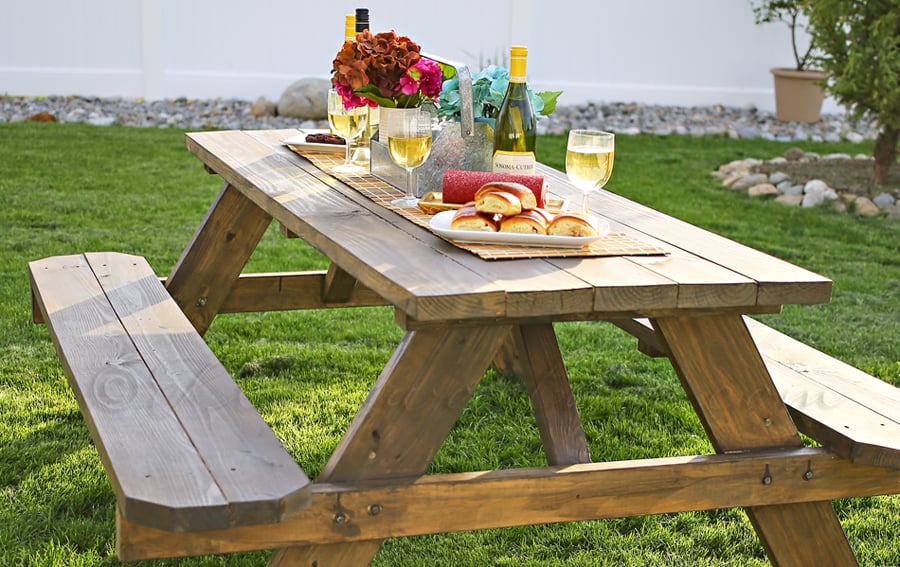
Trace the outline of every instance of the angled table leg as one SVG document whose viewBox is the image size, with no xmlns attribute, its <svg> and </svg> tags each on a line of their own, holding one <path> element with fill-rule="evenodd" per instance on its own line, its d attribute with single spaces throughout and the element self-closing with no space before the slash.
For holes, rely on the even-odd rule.
<svg viewBox="0 0 900 567">
<path fill-rule="evenodd" d="M 480 381 L 493 356 L 510 332 L 510 326 L 453 327 L 432 327 L 408 331 L 371 391 L 319 478 L 319 482 L 340 482 L 366 479 L 415 477 L 425 472 Z M 300 566 L 305 567 L 349 567 L 369 564 L 381 545 L 379 541 L 288 548 L 278 551 L 269 562 L 270 567 Z M 351 533 L 356 529 L 352 515 L 348 510 L 334 509 L 334 529 Z"/>
<path fill-rule="evenodd" d="M 731 452 L 749 449 L 801 447 L 802 441 L 778 393 L 741 316 L 721 316 L 666 318 L 654 320 L 653 324 L 668 346 L 672 363 L 717 452 Z M 858 565 L 830 501 L 786 505 L 750 507 L 747 513 L 773 565 L 780 567 L 807 567 L 813 565 Z M 760 468 L 760 489 L 778 482 L 761 463 Z"/>
<path fill-rule="evenodd" d="M 271 222 L 271 216 L 245 197 L 239 190 L 226 183 L 212 205 L 166 281 L 166 288 L 201 335 L 205 334 L 254 250 Z"/>
<path fill-rule="evenodd" d="M 507 341 L 494 358 L 494 365 L 498 370 L 515 374 L 526 385 L 549 466 L 566 465 L 590 462 L 590 453 L 555 333 L 551 323 L 531 325 L 519 325 L 514 327 Z"/>
</svg>

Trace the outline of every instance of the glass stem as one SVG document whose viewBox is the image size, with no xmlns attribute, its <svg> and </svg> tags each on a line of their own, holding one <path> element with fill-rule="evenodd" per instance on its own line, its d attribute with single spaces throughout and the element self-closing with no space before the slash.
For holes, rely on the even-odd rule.
<svg viewBox="0 0 900 567">
<path fill-rule="evenodd" d="M 413 169 L 407 169 L 407 185 L 406 194 L 407 198 L 414 198 L 415 193 L 412 181 L 412 177 Z"/>
<path fill-rule="evenodd" d="M 585 214 L 589 213 L 589 203 L 590 193 L 586 192 L 584 193 L 583 202 L 583 211 Z"/>
<path fill-rule="evenodd" d="M 345 165 L 348 166 L 351 164 L 351 138 L 347 138 L 346 140 L 345 161 Z"/>
</svg>

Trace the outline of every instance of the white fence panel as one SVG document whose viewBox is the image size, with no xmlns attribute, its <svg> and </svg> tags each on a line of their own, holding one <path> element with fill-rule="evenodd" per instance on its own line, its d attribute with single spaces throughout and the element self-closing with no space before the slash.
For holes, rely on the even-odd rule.
<svg viewBox="0 0 900 567">
<path fill-rule="evenodd" d="M 529 46 L 529 83 L 539 90 L 565 90 L 560 104 L 592 102 L 637 102 L 655 104 L 753 106 L 771 110 L 774 105 L 770 67 L 791 65 L 790 37 L 785 25 L 756 26 L 748 0 L 463 0 L 412 4 L 395 0 L 371 0 L 364 3 L 328 0 L 259 0 L 252 2 L 233 0 L 35 0 L 25 2 L 3 1 L 4 33 L 0 35 L 0 94 L 32 96 L 59 94 L 161 98 L 267 98 L 275 101 L 289 84 L 300 77 L 328 77 L 332 60 L 342 40 L 344 16 L 360 4 L 371 8 L 373 31 L 394 29 L 420 43 L 426 51 L 466 63 L 474 69 L 487 62 L 505 62 L 509 45 L 521 42 Z M 830 99 L 824 111 L 841 111 Z"/>
</svg>

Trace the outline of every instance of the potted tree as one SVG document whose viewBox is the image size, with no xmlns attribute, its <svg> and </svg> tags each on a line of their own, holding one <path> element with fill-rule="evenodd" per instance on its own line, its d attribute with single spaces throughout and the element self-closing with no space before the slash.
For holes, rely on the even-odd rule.
<svg viewBox="0 0 900 567">
<path fill-rule="evenodd" d="M 878 186 L 886 183 L 889 170 L 896 165 L 900 138 L 900 49 L 900 20 L 896 2 L 859 2 L 848 0 L 816 0 L 810 14 L 811 32 L 821 54 L 815 57 L 828 76 L 826 90 L 856 118 L 873 117 L 880 129 L 873 148 L 874 159 L 873 182 Z"/>
<path fill-rule="evenodd" d="M 783 22 L 789 27 L 795 64 L 794 68 L 772 68 L 776 100 L 776 115 L 779 120 L 811 123 L 819 120 L 822 105 L 824 98 L 824 72 L 809 68 L 810 63 L 814 61 L 815 42 L 811 39 L 805 50 L 800 47 L 801 37 L 806 35 L 810 6 L 809 0 L 763 0 L 752 3 L 756 24 L 762 24 L 776 22 Z"/>
</svg>

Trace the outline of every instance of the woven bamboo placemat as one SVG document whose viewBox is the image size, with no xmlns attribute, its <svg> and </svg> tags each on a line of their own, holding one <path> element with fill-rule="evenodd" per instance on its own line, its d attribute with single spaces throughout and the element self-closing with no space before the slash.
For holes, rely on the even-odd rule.
<svg viewBox="0 0 900 567">
<path fill-rule="evenodd" d="M 539 247 L 511 245 L 462 243 L 444 239 L 456 246 L 473 253 L 486 260 L 534 258 L 585 257 L 651 255 L 664 255 L 668 253 L 662 248 L 641 242 L 623 233 L 612 232 L 580 249 Z M 404 195 L 402 191 L 368 173 L 356 174 L 348 174 L 333 172 L 333 168 L 344 161 L 344 153 L 304 152 L 292 147 L 295 152 L 307 159 L 323 172 L 336 178 L 376 203 L 399 214 L 413 223 L 430 230 L 429 223 L 432 217 L 417 208 L 394 207 L 390 202 Z"/>
</svg>

